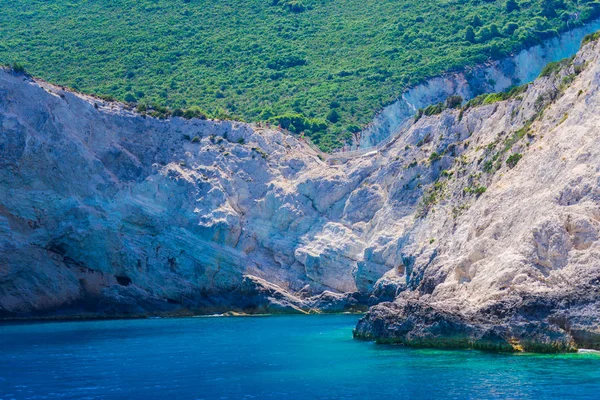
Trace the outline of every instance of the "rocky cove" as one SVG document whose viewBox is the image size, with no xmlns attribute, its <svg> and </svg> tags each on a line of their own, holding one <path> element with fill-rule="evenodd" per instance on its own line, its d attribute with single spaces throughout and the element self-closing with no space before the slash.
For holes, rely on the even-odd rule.
<svg viewBox="0 0 600 400">
<path fill-rule="evenodd" d="M 75 317 L 85 318 L 207 314 L 231 311 L 249 313 L 294 313 L 363 311 L 372 306 L 355 330 L 355 337 L 417 346 L 468 347 L 513 351 L 572 351 L 578 348 L 600 348 L 600 242 L 600 156 L 599 125 L 600 45 L 594 41 L 584 45 L 574 58 L 530 85 L 525 92 L 505 101 L 423 117 L 382 152 L 330 166 L 300 140 L 278 131 L 236 122 L 174 118 L 164 121 L 139 115 L 123 105 L 75 93 L 4 69 L 0 74 L 0 312 L 3 319 Z"/>
</svg>

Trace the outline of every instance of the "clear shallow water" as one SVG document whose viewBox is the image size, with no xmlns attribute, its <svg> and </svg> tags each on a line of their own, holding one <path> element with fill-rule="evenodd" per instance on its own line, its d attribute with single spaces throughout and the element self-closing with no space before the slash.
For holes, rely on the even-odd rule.
<svg viewBox="0 0 600 400">
<path fill-rule="evenodd" d="M 294 316 L 239 318 L 204 318 L 77 322 L 0 325 L 0 399 L 207 399 L 439 399 L 454 398 L 483 399 L 498 398 L 533 399 L 600 398 L 600 356 L 592 354 L 562 355 L 506 355 L 472 351 L 415 350 L 396 346 L 386 346 L 353 340 L 351 333 L 358 316 L 336 315 L 332 316 Z"/>
</svg>

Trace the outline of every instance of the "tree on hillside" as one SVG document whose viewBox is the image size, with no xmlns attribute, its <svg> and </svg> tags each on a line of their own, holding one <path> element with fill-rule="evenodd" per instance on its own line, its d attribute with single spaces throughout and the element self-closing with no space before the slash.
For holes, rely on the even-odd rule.
<svg viewBox="0 0 600 400">
<path fill-rule="evenodd" d="M 557 15 L 556 9 L 560 8 L 560 1 L 550 0 L 542 0 L 541 5 L 541 10 L 540 15 L 541 15 L 548 18 L 555 18 Z M 562 4 L 564 9 L 564 1 Z"/>
<path fill-rule="evenodd" d="M 520 7 L 516 0 L 507 0 L 506 5 L 506 11 L 509 13 L 513 11 L 516 11 L 520 9 Z"/>
<path fill-rule="evenodd" d="M 498 27 L 496 23 L 492 23 L 490 26 L 490 34 L 491 38 L 497 37 L 501 36 L 501 34 Z"/>
<path fill-rule="evenodd" d="M 479 31 L 479 41 L 481 42 L 485 42 L 494 38 L 497 37 L 501 36 L 501 34 L 498 27 L 495 23 L 493 23 L 488 26 L 486 26 L 482 27 Z"/>
<path fill-rule="evenodd" d="M 336 109 L 331 109 L 327 116 L 327 120 L 328 120 L 333 123 L 337 123 L 339 121 L 340 117 L 340 116 Z"/>
<path fill-rule="evenodd" d="M 508 22 L 503 29 L 503 33 L 506 35 L 511 35 L 519 28 L 518 24 L 517 24 L 513 22 Z"/>
<path fill-rule="evenodd" d="M 469 23 L 470 25 L 474 27 L 478 27 L 482 25 L 483 24 L 479 16 L 478 15 L 474 15 L 476 16 L 473 16 Z"/>
<path fill-rule="evenodd" d="M 131 93 L 127 93 L 124 99 L 125 101 L 126 102 L 131 103 L 135 103 L 137 101 L 136 97 L 132 94 Z"/>
<path fill-rule="evenodd" d="M 466 30 L 465 31 L 465 40 L 470 42 L 473 43 L 475 42 L 475 34 L 474 30 L 472 26 L 467 26 Z"/>
</svg>

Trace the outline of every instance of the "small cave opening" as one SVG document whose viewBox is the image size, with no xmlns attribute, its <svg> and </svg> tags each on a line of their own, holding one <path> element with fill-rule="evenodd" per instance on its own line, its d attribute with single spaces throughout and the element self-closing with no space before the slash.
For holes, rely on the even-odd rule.
<svg viewBox="0 0 600 400">
<path fill-rule="evenodd" d="M 127 286 L 131 285 L 132 281 L 131 278 L 130 278 L 126 276 L 119 276 L 115 275 L 115 277 L 117 281 L 118 284 L 122 286 Z"/>
<path fill-rule="evenodd" d="M 56 243 L 52 242 L 46 249 L 51 252 L 55 253 L 61 256 L 63 256 L 67 253 L 67 249 L 65 245 L 64 244 Z"/>
</svg>

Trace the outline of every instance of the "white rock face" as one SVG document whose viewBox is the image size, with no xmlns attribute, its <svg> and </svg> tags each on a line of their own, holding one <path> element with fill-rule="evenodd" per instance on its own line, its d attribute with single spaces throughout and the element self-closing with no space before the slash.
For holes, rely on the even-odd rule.
<svg viewBox="0 0 600 400">
<path fill-rule="evenodd" d="M 417 110 L 439 102 L 444 102 L 449 96 L 460 95 L 463 99 L 468 100 L 484 93 L 491 93 L 504 91 L 512 86 L 525 84 L 533 81 L 548 63 L 560 60 L 571 56 L 577 52 L 585 35 L 600 30 L 600 18 L 584 26 L 564 33 L 541 44 L 521 51 L 515 55 L 499 61 L 469 69 L 464 72 L 454 73 L 431 79 L 405 92 L 397 101 L 383 109 L 369 126 L 361 134 L 359 147 L 369 147 L 375 145 L 393 133 L 408 119 L 412 118 Z"/>
<path fill-rule="evenodd" d="M 417 215 L 424 215 L 410 230 L 410 241 L 401 247 L 409 290 L 397 292 L 395 302 L 374 307 L 357 327 L 356 336 L 415 345 L 437 345 L 535 351 L 568 351 L 578 347 L 600 348 L 600 120 L 600 80 L 599 43 L 585 45 L 571 64 L 558 73 L 537 80 L 522 97 L 466 111 L 462 116 L 448 112 L 418 123 L 412 134 L 433 139 L 421 147 L 422 151 L 443 154 L 439 161 L 429 161 L 429 168 L 421 176 L 436 174 L 436 163 L 447 172 L 426 192 Z M 378 284 L 384 285 L 391 279 L 386 276 Z M 421 157 L 418 166 L 428 163 Z"/>
<path fill-rule="evenodd" d="M 423 118 L 383 152 L 335 166 L 325 164 L 300 141 L 279 132 L 232 122 L 145 118 L 123 108 L 5 72 L 0 72 L 0 312 L 6 317 L 65 314 L 94 315 L 218 312 L 222 311 L 277 312 L 341 311 L 396 298 L 398 302 L 417 299 L 421 304 L 474 315 L 504 303 L 534 296 L 554 299 L 583 287 L 597 288 L 600 277 L 600 168 L 599 44 L 591 43 L 560 73 L 538 80 L 518 98 L 460 112 L 456 110 Z M 572 326 L 595 326 L 583 305 Z M 376 328 L 363 326 L 363 337 L 383 336 Z M 581 335 L 590 335 L 590 328 L 581 328 Z"/>
<path fill-rule="evenodd" d="M 347 172 L 327 166 L 298 141 L 277 131 L 254 128 L 242 123 L 179 119 L 162 121 L 137 115 L 118 104 L 110 104 L 2 71 L 0 78 L 0 311 L 6 316 L 25 316 L 46 313 L 141 313 L 182 309 L 192 312 L 209 312 L 232 309 L 253 311 L 328 308 L 321 298 L 324 291 L 354 307 L 354 298 L 337 294 L 357 292 L 354 270 L 367 244 L 351 226 L 341 220 L 348 197 L 372 170 L 372 166 Z M 292 306 L 282 308 L 268 285 L 277 285 L 279 292 L 299 293 L 285 300 Z M 263 289 L 256 289 L 256 301 L 248 304 L 246 280 L 258 287 L 267 282 Z"/>
</svg>

